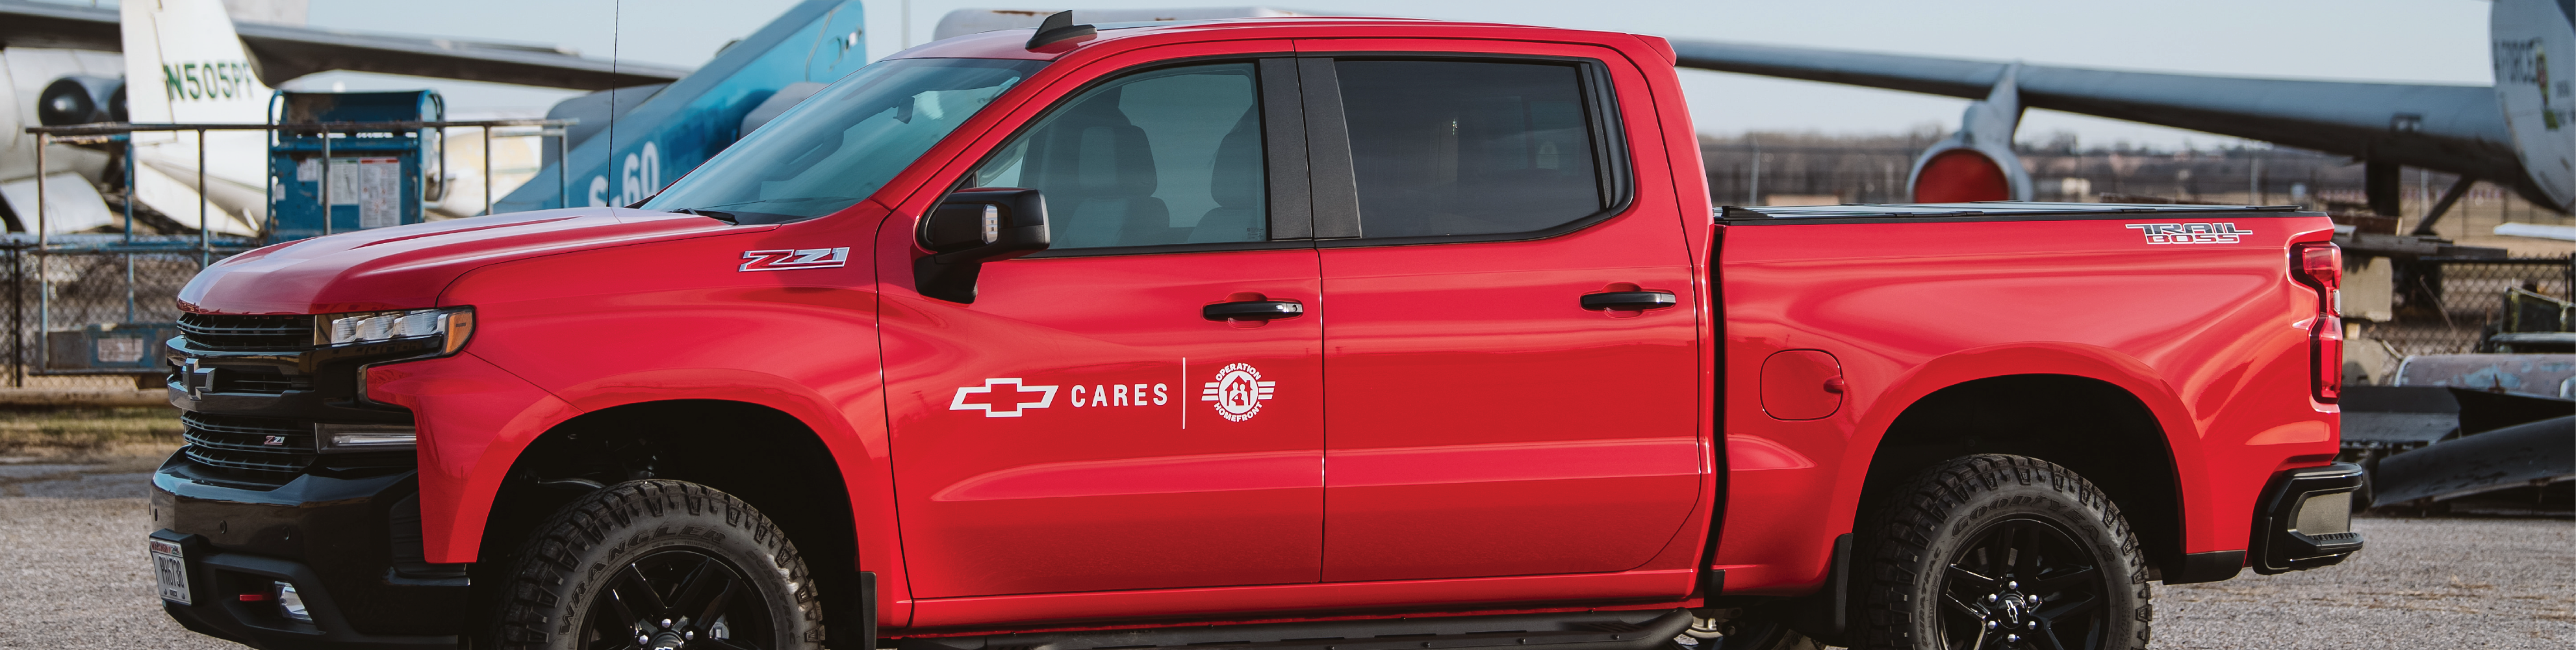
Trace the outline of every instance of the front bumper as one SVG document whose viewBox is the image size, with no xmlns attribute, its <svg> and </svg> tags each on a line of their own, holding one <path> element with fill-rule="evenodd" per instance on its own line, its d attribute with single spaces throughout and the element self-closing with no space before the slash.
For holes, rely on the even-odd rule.
<svg viewBox="0 0 2576 650">
<path fill-rule="evenodd" d="M 167 613 L 190 630 L 262 648 L 454 648 L 466 619 L 468 579 L 463 566 L 424 562 L 416 454 L 409 450 L 354 453 L 322 447 L 316 424 L 405 425 L 414 421 L 409 410 L 366 400 L 359 374 L 369 365 L 435 357 L 435 346 L 412 340 L 331 347 L 309 346 L 310 316 L 193 316 L 164 350 L 175 371 L 169 384 L 172 405 L 180 407 L 188 443 L 153 475 L 154 538 L 180 545 L 191 602 L 163 601 Z M 276 581 L 294 584 L 312 621 L 291 620 L 274 599 Z"/>
<path fill-rule="evenodd" d="M 2249 563 L 2259 574 L 2275 574 L 2336 564 L 2365 547 L 2363 537 L 2350 528 L 2355 493 L 2364 485 L 2364 469 L 2350 463 L 2335 463 L 2330 465 L 2282 471 L 2270 480 L 2258 506 Z"/>
<path fill-rule="evenodd" d="M 190 630 L 262 648 L 454 648 L 466 613 L 467 578 L 460 566 L 421 563 L 415 473 L 407 471 L 363 477 L 336 477 L 308 474 L 271 490 L 246 489 L 197 481 L 186 458 L 176 455 L 153 476 L 152 508 L 157 538 L 182 545 L 193 605 L 164 601 L 165 611 Z M 270 595 L 277 580 L 295 584 L 314 620 L 308 623 L 285 618 L 273 600 L 241 600 L 243 594 Z"/>
</svg>

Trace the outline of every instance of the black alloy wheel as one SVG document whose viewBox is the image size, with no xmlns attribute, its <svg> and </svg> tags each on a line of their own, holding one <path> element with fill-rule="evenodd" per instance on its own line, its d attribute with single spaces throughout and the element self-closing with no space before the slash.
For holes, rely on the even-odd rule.
<svg viewBox="0 0 2576 650">
<path fill-rule="evenodd" d="M 747 503 L 707 486 L 672 480 L 642 480 L 611 485 L 575 499 L 535 528 L 498 588 L 498 617 L 491 635 L 494 646 L 516 650 L 819 650 L 825 633 L 814 581 L 802 557 L 781 529 Z"/>
<path fill-rule="evenodd" d="M 2007 519 L 1989 525 L 1952 557 L 1942 578 L 1941 637 L 1948 647 L 1970 650 L 2031 648 L 2049 650 L 2099 648 L 2108 625 L 2102 614 L 2103 594 L 2113 586 L 2093 554 L 2056 525 L 2038 518 Z"/>
<path fill-rule="evenodd" d="M 2106 495 L 2089 481 L 2054 463 L 2023 456 L 1984 454 L 1945 460 L 1876 498 L 1856 531 L 1849 642 L 1865 650 L 2135 650 L 2147 647 L 2153 621 L 2144 552 L 2126 520 Z"/>
<path fill-rule="evenodd" d="M 591 650 L 602 650 L 698 648 L 727 650 L 776 647 L 769 620 L 769 608 L 757 591 L 746 586 L 743 574 L 718 557 L 695 549 L 682 548 L 655 552 L 622 567 L 592 599 L 585 633 L 578 646 Z"/>
</svg>

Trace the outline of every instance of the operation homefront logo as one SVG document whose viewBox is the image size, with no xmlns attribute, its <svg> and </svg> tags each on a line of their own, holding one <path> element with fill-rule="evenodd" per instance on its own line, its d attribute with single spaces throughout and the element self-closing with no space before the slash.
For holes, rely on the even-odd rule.
<svg viewBox="0 0 2576 650">
<path fill-rule="evenodd" d="M 2239 229 L 2234 223 L 2176 223 L 2125 224 L 2125 228 L 2141 230 L 2144 235 L 2147 244 L 2228 244 L 2241 243 L 2241 237 L 2251 232 Z"/>
<path fill-rule="evenodd" d="M 1274 398 L 1277 381 L 1263 381 L 1258 370 L 1248 363 L 1234 363 L 1223 367 L 1217 374 L 1215 381 L 1205 383 L 1202 401 L 1213 402 L 1218 413 L 1229 421 L 1240 422 L 1249 420 L 1260 412 L 1263 400 Z"/>
</svg>

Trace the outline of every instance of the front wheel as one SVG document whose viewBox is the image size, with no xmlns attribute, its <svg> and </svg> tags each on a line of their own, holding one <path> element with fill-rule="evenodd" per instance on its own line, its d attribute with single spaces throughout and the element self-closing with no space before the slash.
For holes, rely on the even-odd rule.
<svg viewBox="0 0 2576 650">
<path fill-rule="evenodd" d="M 2065 468 L 2031 457 L 1989 454 L 1956 458 L 1924 471 L 1899 489 L 1861 531 L 1868 553 L 1859 562 L 1854 640 L 1859 648 L 1925 650 L 2124 650 L 2148 645 L 2152 610 L 2144 555 L 2127 522 L 2100 489 Z"/>
<path fill-rule="evenodd" d="M 612 485 L 567 504 L 535 530 L 503 586 L 496 638 L 504 648 L 535 650 L 809 650 L 819 648 L 822 632 L 819 600 L 805 564 L 785 535 L 765 516 L 733 496 L 699 484 L 648 479 Z"/>
</svg>

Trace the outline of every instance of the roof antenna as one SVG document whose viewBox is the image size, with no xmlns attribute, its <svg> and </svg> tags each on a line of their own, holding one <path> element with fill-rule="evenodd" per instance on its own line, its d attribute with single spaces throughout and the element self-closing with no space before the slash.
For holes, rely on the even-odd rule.
<svg viewBox="0 0 2576 650">
<path fill-rule="evenodd" d="M 1092 24 L 1073 24 L 1073 11 L 1067 10 L 1050 15 L 1044 19 L 1037 28 L 1035 33 L 1027 43 L 1025 49 L 1034 50 L 1049 44 L 1078 37 L 1093 35 L 1097 32 Z"/>
</svg>

